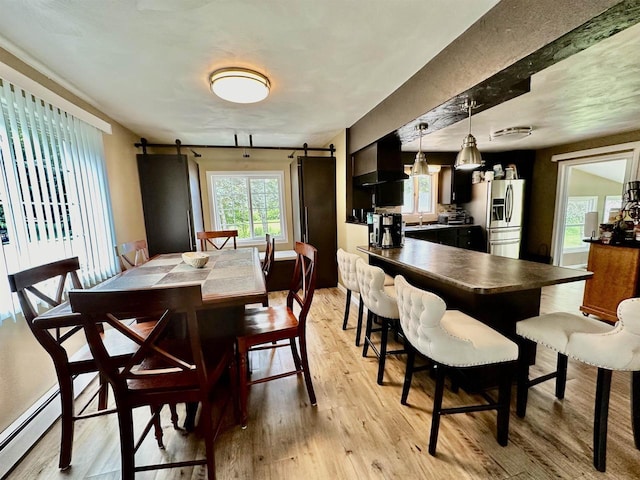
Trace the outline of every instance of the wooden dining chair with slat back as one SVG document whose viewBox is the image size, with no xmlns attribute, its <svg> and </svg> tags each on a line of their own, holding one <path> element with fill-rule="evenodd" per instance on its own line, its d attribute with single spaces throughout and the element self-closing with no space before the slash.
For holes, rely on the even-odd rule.
<svg viewBox="0 0 640 480">
<path fill-rule="evenodd" d="M 127 242 L 116 247 L 116 254 L 118 255 L 121 271 L 124 271 L 133 268 L 142 264 L 149 260 L 148 246 L 146 240 L 136 240 L 138 241 Z"/>
<path fill-rule="evenodd" d="M 238 236 L 238 230 L 220 230 L 218 231 L 205 231 L 197 232 L 197 239 L 200 240 L 200 247 L 201 251 L 206 251 L 209 244 L 217 250 L 223 249 L 231 238 L 233 241 L 233 248 L 237 249 L 237 244 L 236 240 Z M 218 243 L 218 239 L 223 242 L 220 244 Z"/>
<path fill-rule="evenodd" d="M 275 239 L 270 234 L 266 234 L 266 243 L 265 254 L 264 258 L 262 262 L 262 269 L 267 287 L 270 278 L 272 274 L 275 255 Z M 268 297 L 263 301 L 263 306 L 266 307 L 268 306 Z"/>
<path fill-rule="evenodd" d="M 78 257 L 74 257 L 31 268 L 9 275 L 8 280 L 11 291 L 17 294 L 24 317 L 32 333 L 51 358 L 54 365 L 60 390 L 61 412 L 61 438 L 59 468 L 64 470 L 71 466 L 74 425 L 74 421 L 114 412 L 107 408 L 107 383 L 101 376 L 97 393 L 90 396 L 89 403 L 98 395 L 98 405 L 96 413 L 75 414 L 73 380 L 77 375 L 92 372 L 98 372 L 98 367 L 87 348 L 70 357 L 65 347 L 72 338 L 84 337 L 81 326 L 77 324 L 78 318 L 67 309 L 55 313 L 63 307 L 63 297 L 69 286 L 79 290 L 83 287 L 77 273 L 80 267 Z M 115 338 L 111 332 L 101 332 L 105 342 L 117 355 L 117 361 L 123 361 L 133 353 L 134 349 L 131 343 Z M 37 299 L 48 308 L 58 307 L 38 317 Z M 153 324 L 135 325 L 139 335 L 144 336 Z M 49 287 L 54 287 L 58 281 L 53 297 L 46 293 Z M 86 404 L 79 412 L 85 412 Z M 155 428 L 158 436 L 159 423 Z"/>
<path fill-rule="evenodd" d="M 111 384 L 114 394 L 119 425 L 121 461 L 121 479 L 132 480 L 136 472 L 199 465 L 206 465 L 209 480 L 215 479 L 214 444 L 226 406 L 235 395 L 227 395 L 216 425 L 212 413 L 212 398 L 215 387 L 228 369 L 231 386 L 230 392 L 235 392 L 236 377 L 233 338 L 220 340 L 213 345 L 209 342 L 205 353 L 202 349 L 196 309 L 202 306 L 201 285 L 134 290 L 79 290 L 70 292 L 71 309 L 80 314 L 90 348 L 102 372 Z M 151 421 L 159 415 L 162 405 L 176 403 L 201 404 L 200 424 L 205 441 L 205 458 L 137 466 L 135 460 L 135 453 L 150 429 Z M 100 329 L 102 323 L 107 324 L 120 335 L 136 343 L 137 351 L 124 365 L 120 365 L 104 344 Z M 139 316 L 154 316 L 157 320 L 151 333 L 144 339 L 120 320 Z M 135 442 L 134 434 L 133 409 L 149 405 L 153 413 L 152 418 Z M 166 327 L 177 320 L 186 322 L 187 341 L 182 341 L 163 335 Z"/>
<path fill-rule="evenodd" d="M 246 428 L 248 418 L 247 409 L 248 389 L 251 385 L 294 375 L 303 374 L 311 404 L 316 406 L 316 398 L 309 369 L 306 342 L 306 321 L 314 294 L 316 283 L 317 250 L 313 246 L 296 241 L 295 249 L 297 258 L 285 306 L 278 306 L 247 309 L 240 323 L 236 340 L 237 353 L 240 366 L 240 409 L 242 426 Z M 294 370 L 257 379 L 250 379 L 248 372 L 248 356 L 251 351 L 270 349 L 287 346 L 291 348 L 295 366 Z M 299 310 L 299 314 L 294 313 L 294 302 Z M 300 355 L 296 343 L 296 338 L 298 339 Z M 276 343 L 284 339 L 285 343 Z"/>
</svg>

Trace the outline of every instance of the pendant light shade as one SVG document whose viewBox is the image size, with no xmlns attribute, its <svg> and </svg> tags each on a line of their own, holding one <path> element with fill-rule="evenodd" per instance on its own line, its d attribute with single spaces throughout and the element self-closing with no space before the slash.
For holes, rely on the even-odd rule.
<svg viewBox="0 0 640 480">
<path fill-rule="evenodd" d="M 411 173 L 412 176 L 423 176 L 430 175 L 429 166 L 426 160 L 426 155 L 422 151 L 422 140 L 423 132 L 428 128 L 428 124 L 424 123 L 420 123 L 415 127 L 419 132 L 419 151 L 417 152 Z"/>
<path fill-rule="evenodd" d="M 464 138 L 461 151 L 457 155 L 454 168 L 462 170 L 471 170 L 482 166 L 483 162 L 481 155 L 476 145 L 476 139 L 471 133 L 471 110 L 476 106 L 475 101 L 466 101 L 464 106 L 465 110 L 468 110 L 469 120 L 469 134 Z"/>
<path fill-rule="evenodd" d="M 263 100 L 269 95 L 270 89 L 270 83 L 267 77 L 255 71 L 241 68 L 223 68 L 212 73 L 210 79 L 212 92 L 222 99 L 236 103 L 255 103 Z"/>
</svg>

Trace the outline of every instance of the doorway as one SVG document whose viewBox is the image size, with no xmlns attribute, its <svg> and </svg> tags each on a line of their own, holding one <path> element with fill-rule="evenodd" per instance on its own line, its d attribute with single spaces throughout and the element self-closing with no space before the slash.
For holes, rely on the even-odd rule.
<svg viewBox="0 0 640 480">
<path fill-rule="evenodd" d="M 590 245 L 582 240 L 591 236 L 598 237 L 598 230 L 585 232 L 586 216 L 587 212 L 597 212 L 597 223 L 609 223 L 609 218 L 615 216 L 621 208 L 626 183 L 634 177 L 637 167 L 637 151 L 632 149 L 613 153 L 604 153 L 594 156 L 580 155 L 585 152 L 577 152 L 573 155 L 560 159 L 558 170 L 558 183 L 553 232 L 553 265 L 575 268 L 586 268 Z"/>
</svg>

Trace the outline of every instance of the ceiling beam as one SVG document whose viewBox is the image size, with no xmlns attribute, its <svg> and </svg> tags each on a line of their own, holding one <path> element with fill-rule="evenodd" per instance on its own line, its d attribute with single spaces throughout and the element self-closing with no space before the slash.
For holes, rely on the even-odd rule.
<svg viewBox="0 0 640 480">
<path fill-rule="evenodd" d="M 443 128 L 448 120 L 436 119 L 437 113 L 450 112 L 452 124 L 464 117 L 464 112 L 456 113 L 454 106 L 463 104 L 466 97 L 472 95 L 476 90 L 491 91 L 493 85 L 485 83 L 490 79 L 503 81 L 498 74 L 507 68 L 532 55 L 580 27 L 591 34 L 577 37 L 578 43 L 573 44 L 571 38 L 565 37 L 566 51 L 555 51 L 561 56 L 565 53 L 573 54 L 633 24 L 638 22 L 638 2 L 634 0 L 594 0 L 587 2 L 579 0 L 503 0 L 487 13 L 393 93 L 350 127 L 350 153 L 354 153 L 388 134 L 396 131 L 408 138 L 413 125 L 430 115 L 434 117 L 432 123 Z M 520 78 L 504 88 L 518 90 L 517 85 L 526 78 Z M 482 109 L 493 107 L 488 100 Z M 618 28 L 618 22 L 622 22 L 623 28 Z M 551 55 L 550 60 L 560 61 Z M 479 98 L 477 103 L 482 104 L 483 100 Z M 497 93 L 493 101 L 499 100 Z"/>
</svg>

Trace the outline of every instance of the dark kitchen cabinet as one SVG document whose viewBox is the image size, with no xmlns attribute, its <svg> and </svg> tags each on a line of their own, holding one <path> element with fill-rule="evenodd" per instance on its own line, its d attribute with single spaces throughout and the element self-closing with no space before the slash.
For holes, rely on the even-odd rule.
<svg viewBox="0 0 640 480">
<path fill-rule="evenodd" d="M 453 167 L 443 166 L 440 173 L 439 184 L 439 203 L 444 205 L 466 203 L 471 200 L 471 171 L 457 170 Z"/>
<path fill-rule="evenodd" d="M 478 225 L 457 226 L 430 228 L 405 232 L 406 237 L 429 241 L 435 243 L 478 251 L 486 251 L 483 236 L 482 228 Z"/>
<path fill-rule="evenodd" d="M 317 279 L 317 287 L 335 287 L 337 283 L 337 262 L 336 258 L 337 244 L 336 191 L 336 162 L 335 157 L 298 157 L 297 161 L 291 162 L 291 178 L 294 240 L 311 244 L 318 250 Z"/>
<path fill-rule="evenodd" d="M 149 254 L 175 253 L 196 250 L 195 232 L 204 230 L 198 168 L 197 163 L 185 155 L 164 155 L 138 154 L 137 160 Z"/>
</svg>

